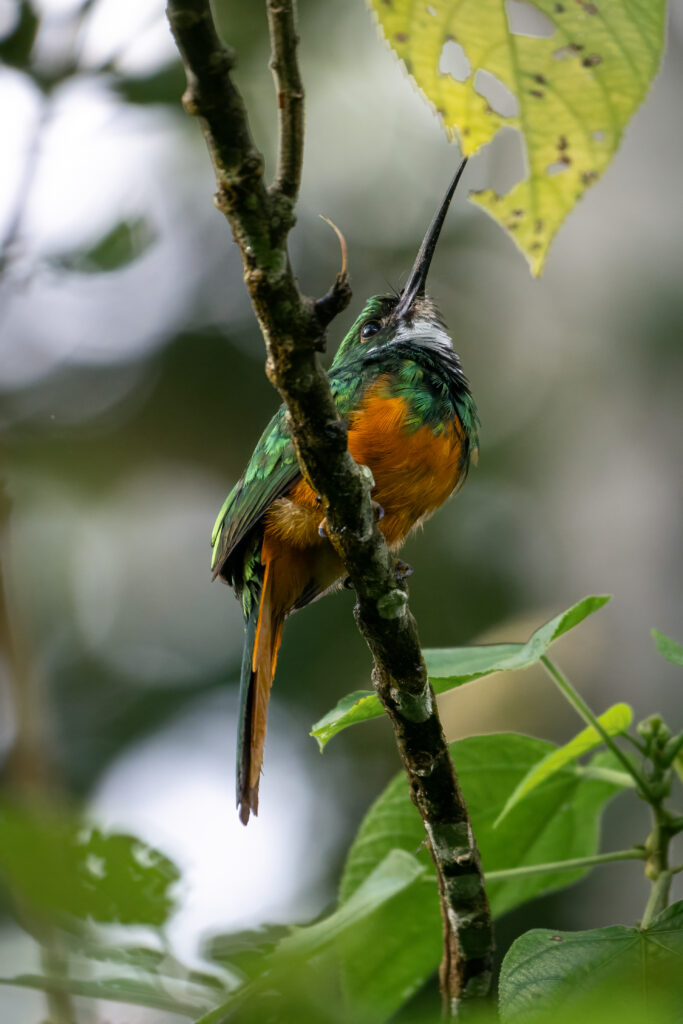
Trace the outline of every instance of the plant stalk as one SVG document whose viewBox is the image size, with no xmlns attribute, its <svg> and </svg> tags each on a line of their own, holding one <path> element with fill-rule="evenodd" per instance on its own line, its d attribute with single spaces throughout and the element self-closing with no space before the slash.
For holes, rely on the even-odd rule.
<svg viewBox="0 0 683 1024">
<path fill-rule="evenodd" d="M 528 865 L 516 868 L 486 872 L 485 879 L 487 883 L 509 880 L 539 874 L 551 873 L 588 868 L 599 865 L 612 862 L 636 860 L 646 860 L 648 856 L 647 852 L 642 848 L 633 848 L 628 850 L 616 851 L 580 858 L 575 858 L 562 861 L 533 865 Z"/>
<path fill-rule="evenodd" d="M 585 701 L 558 667 L 546 654 L 539 659 L 565 698 L 584 721 L 594 728 L 605 744 L 615 755 L 635 782 L 641 796 L 649 803 L 654 806 L 656 799 L 647 782 L 632 764 L 610 735 L 609 735 Z"/>
</svg>

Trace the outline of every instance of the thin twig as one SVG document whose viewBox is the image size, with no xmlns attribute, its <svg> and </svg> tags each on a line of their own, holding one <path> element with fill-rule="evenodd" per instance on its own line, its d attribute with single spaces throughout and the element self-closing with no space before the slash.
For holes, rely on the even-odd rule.
<svg viewBox="0 0 683 1024">
<path fill-rule="evenodd" d="M 416 624 L 407 606 L 407 593 L 371 511 L 369 476 L 356 465 L 347 449 L 347 427 L 340 418 L 316 353 L 324 348 L 324 327 L 348 304 L 350 292 L 344 268 L 325 297 L 314 302 L 299 293 L 287 253 L 286 242 L 298 189 L 301 158 L 296 156 L 304 131 L 296 122 L 302 114 L 296 56 L 294 0 L 267 1 L 278 84 L 293 92 L 281 109 L 280 169 L 275 187 L 268 192 L 263 181 L 263 161 L 252 140 L 243 102 L 231 79 L 235 55 L 218 40 L 207 0 L 167 0 L 169 20 L 186 68 L 185 108 L 200 119 L 218 181 L 217 205 L 228 219 L 241 252 L 246 282 L 268 351 L 267 374 L 287 405 L 289 427 L 303 473 L 321 497 L 329 538 L 339 554 L 357 594 L 356 619 L 374 657 L 373 682 L 391 721 L 414 801 L 422 816 L 437 874 L 444 933 L 444 956 L 440 976 L 447 1009 L 454 1017 L 460 1001 L 487 994 L 490 983 L 492 943 L 491 922 L 480 861 L 420 649 Z"/>
<path fill-rule="evenodd" d="M 299 70 L 297 56 L 298 39 L 292 4 L 278 0 L 267 0 L 267 11 L 272 50 L 270 66 L 274 75 L 278 97 L 279 135 L 278 169 L 274 188 L 293 201 L 298 195 L 302 172 L 304 133 L 304 92 Z"/>
</svg>

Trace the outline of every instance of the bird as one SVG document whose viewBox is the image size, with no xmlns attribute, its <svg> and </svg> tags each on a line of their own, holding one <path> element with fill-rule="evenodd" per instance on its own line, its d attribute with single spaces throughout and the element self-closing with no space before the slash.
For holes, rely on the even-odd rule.
<svg viewBox="0 0 683 1024">
<path fill-rule="evenodd" d="M 428 271 L 448 208 L 466 163 L 463 159 L 428 229 L 402 292 L 370 297 L 339 347 L 327 374 L 338 413 L 347 426 L 348 447 L 356 463 L 369 467 L 374 483 L 372 498 L 378 526 L 392 552 L 464 483 L 471 463 L 477 462 L 479 421 L 471 389 L 439 311 L 425 290 Z M 212 574 L 233 587 L 243 609 L 245 634 L 241 671 L 236 780 L 236 800 L 240 820 L 246 825 L 252 813 L 257 815 L 268 706 L 285 621 L 289 615 L 343 584 L 345 568 L 326 535 L 321 500 L 301 473 L 287 426 L 285 406 L 281 406 L 265 429 L 243 474 L 224 502 L 212 532 Z"/>
</svg>

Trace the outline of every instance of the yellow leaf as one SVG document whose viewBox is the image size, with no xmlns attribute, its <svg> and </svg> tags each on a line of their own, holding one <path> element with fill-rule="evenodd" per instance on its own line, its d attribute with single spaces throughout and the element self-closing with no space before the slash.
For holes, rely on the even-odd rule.
<svg viewBox="0 0 683 1024">
<path fill-rule="evenodd" d="M 530 769 L 526 776 L 522 779 L 508 799 L 503 809 L 494 823 L 494 827 L 498 826 L 514 806 L 530 794 L 536 787 L 569 764 L 603 743 L 602 737 L 593 726 L 588 726 L 562 747 L 555 749 Z M 625 733 L 632 722 L 633 712 L 629 705 L 621 702 L 612 706 L 597 719 L 608 736 L 615 736 Z"/>
<path fill-rule="evenodd" d="M 541 272 L 552 237 L 583 192 L 601 176 L 616 151 L 626 124 L 643 100 L 661 61 L 664 39 L 666 0 L 536 0 L 536 4 L 513 0 L 369 0 L 385 37 L 442 120 L 447 133 L 458 138 L 464 154 L 471 154 L 490 141 L 503 124 L 520 130 L 525 148 L 528 176 L 503 197 L 488 189 L 474 199 L 509 232 L 526 257 L 535 276 Z M 458 78 L 446 70 L 448 57 L 459 54 Z M 521 34 L 537 30 L 539 35 Z"/>
</svg>

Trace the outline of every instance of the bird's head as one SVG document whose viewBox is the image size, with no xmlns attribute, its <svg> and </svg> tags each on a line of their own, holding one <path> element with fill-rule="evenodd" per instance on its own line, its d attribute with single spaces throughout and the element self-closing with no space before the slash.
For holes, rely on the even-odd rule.
<svg viewBox="0 0 683 1024">
<path fill-rule="evenodd" d="M 451 342 L 434 302 L 425 293 L 427 276 L 442 227 L 453 195 L 467 162 L 465 157 L 461 163 L 452 182 L 427 231 L 406 284 L 399 295 L 374 296 L 367 301 L 361 313 L 342 342 L 334 360 L 335 366 L 347 360 L 362 357 L 364 353 L 396 342 L 408 341 L 433 347 L 452 348 Z"/>
</svg>

